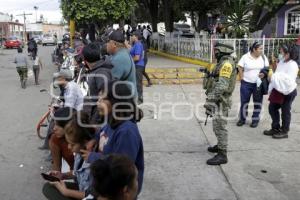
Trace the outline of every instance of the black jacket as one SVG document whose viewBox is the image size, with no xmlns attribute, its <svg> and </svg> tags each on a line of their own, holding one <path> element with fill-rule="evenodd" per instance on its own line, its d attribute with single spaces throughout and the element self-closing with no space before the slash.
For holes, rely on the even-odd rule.
<svg viewBox="0 0 300 200">
<path fill-rule="evenodd" d="M 87 73 L 87 81 L 89 88 L 88 94 L 86 98 L 85 99 L 84 111 L 89 114 L 91 123 L 94 124 L 99 124 L 101 120 L 97 110 L 97 107 L 96 102 L 98 101 L 100 92 L 108 82 L 112 80 L 112 77 L 111 70 L 113 66 L 108 59 L 106 60 L 101 60 L 96 63 L 95 67 L 88 72 Z"/>
<path fill-rule="evenodd" d="M 93 69 L 89 70 L 88 75 L 87 73 L 89 89 L 88 96 L 91 97 L 97 101 L 99 93 L 102 89 L 104 85 L 108 83 L 108 81 L 112 80 L 112 77 L 111 70 L 113 66 L 108 59 L 104 60 L 101 60 L 97 62 L 95 67 Z"/>
</svg>

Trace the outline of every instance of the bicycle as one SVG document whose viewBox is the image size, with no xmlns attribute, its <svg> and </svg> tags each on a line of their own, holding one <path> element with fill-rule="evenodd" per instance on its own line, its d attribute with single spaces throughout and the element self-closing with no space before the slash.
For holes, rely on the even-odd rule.
<svg viewBox="0 0 300 200">
<path fill-rule="evenodd" d="M 46 92 L 52 96 L 51 102 L 49 106 L 48 104 L 48 111 L 42 115 L 42 116 L 38 122 L 37 127 L 36 125 L 37 136 L 41 139 L 45 139 L 46 137 L 46 136 L 42 136 L 41 131 L 41 127 L 47 127 L 47 135 L 48 135 L 52 128 L 53 128 L 54 122 L 54 121 L 52 117 L 54 113 L 57 109 L 61 107 L 62 102 L 63 101 L 59 99 L 59 97 L 51 95 L 46 89 L 43 89 L 39 91 L 42 92 Z"/>
</svg>

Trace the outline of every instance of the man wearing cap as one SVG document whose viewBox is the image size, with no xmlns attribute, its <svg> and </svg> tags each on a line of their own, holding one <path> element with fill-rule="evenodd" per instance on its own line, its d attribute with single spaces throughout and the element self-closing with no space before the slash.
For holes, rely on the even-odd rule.
<svg viewBox="0 0 300 200">
<path fill-rule="evenodd" d="M 112 74 L 113 78 L 118 79 L 122 81 L 127 81 L 132 84 L 135 95 L 136 97 L 136 74 L 135 65 L 133 60 L 125 44 L 125 38 L 123 33 L 119 31 L 113 31 L 109 36 L 109 41 L 107 44 L 107 51 L 111 56 L 112 54 L 111 61 L 113 65 L 112 72 Z"/>
<path fill-rule="evenodd" d="M 87 96 L 85 99 L 85 105 L 84 109 L 89 115 L 91 119 L 91 123 L 97 125 L 100 123 L 100 117 L 98 113 L 96 104 L 99 98 L 99 94 L 112 78 L 112 74 L 111 71 L 113 67 L 109 59 L 105 60 L 101 59 L 100 52 L 100 48 L 98 44 L 94 43 L 91 43 L 83 48 L 82 53 L 84 62 L 88 70 L 87 75 L 87 82 L 89 87 Z"/>
<path fill-rule="evenodd" d="M 75 50 L 71 48 L 65 48 L 63 51 L 64 56 L 64 60 L 59 70 L 62 69 L 70 69 L 71 65 L 72 66 Z"/>
<path fill-rule="evenodd" d="M 217 138 L 218 144 L 212 147 L 208 147 L 208 151 L 212 153 L 217 153 L 217 155 L 207 161 L 207 165 L 218 165 L 227 163 L 228 132 L 226 128 L 228 115 L 231 105 L 231 97 L 235 87 L 237 72 L 233 58 L 234 56 L 234 52 L 233 47 L 227 45 L 221 44 L 217 44 L 215 47 L 215 56 L 217 60 L 217 64 L 207 75 L 204 80 L 203 87 L 206 91 L 207 98 L 204 107 L 206 110 L 206 115 L 213 117 L 213 130 Z"/>
<path fill-rule="evenodd" d="M 136 70 L 136 78 L 137 86 L 138 98 L 138 102 L 139 104 L 143 103 L 143 74 L 145 70 L 144 54 L 145 54 L 143 45 L 141 42 L 143 36 L 142 35 L 140 32 L 141 31 L 136 31 L 132 33 L 131 41 L 133 44 L 133 46 L 131 48 L 130 53 L 134 61 Z"/>
<path fill-rule="evenodd" d="M 75 82 L 71 81 L 72 79 L 72 74 L 70 70 L 66 70 L 64 69 L 59 72 L 55 74 L 54 73 L 55 82 L 59 87 L 61 91 L 61 97 L 64 102 L 64 107 L 70 107 L 78 111 L 82 110 L 83 104 L 83 95 L 81 90 L 79 86 Z"/>
</svg>

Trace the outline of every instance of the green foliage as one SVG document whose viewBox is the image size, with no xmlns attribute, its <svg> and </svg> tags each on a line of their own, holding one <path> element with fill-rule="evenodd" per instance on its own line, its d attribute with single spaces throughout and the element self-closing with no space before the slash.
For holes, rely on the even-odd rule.
<svg viewBox="0 0 300 200">
<path fill-rule="evenodd" d="M 270 10 L 268 11 L 272 11 L 275 7 L 276 8 L 283 3 L 287 2 L 284 0 L 254 0 L 254 4 L 259 5 L 257 6 L 265 7 L 263 8 Z"/>
<path fill-rule="evenodd" d="M 275 16 L 277 12 L 288 0 L 251 0 L 253 1 L 247 0 L 226 0 L 226 7 L 229 9 L 224 10 L 226 15 L 228 18 L 228 25 L 229 27 L 235 35 L 240 36 L 244 33 L 249 31 L 252 32 L 263 29 L 266 23 L 267 23 Z M 267 10 L 267 12 L 263 11 Z"/>
<path fill-rule="evenodd" d="M 225 12 L 227 16 L 227 20 L 226 27 L 229 32 L 234 37 L 241 37 L 246 33 L 249 31 L 249 26 L 251 15 L 252 8 L 253 4 L 249 3 L 249 1 L 243 0 L 237 0 L 233 1 L 229 1 L 227 5 L 230 9 Z"/>
<path fill-rule="evenodd" d="M 71 18 L 75 19 L 76 22 L 85 22 L 106 21 L 111 21 L 115 22 L 121 19 L 127 19 L 133 11 L 136 5 L 136 0 L 61 0 L 61 7 L 63 15 L 67 20 Z"/>
</svg>

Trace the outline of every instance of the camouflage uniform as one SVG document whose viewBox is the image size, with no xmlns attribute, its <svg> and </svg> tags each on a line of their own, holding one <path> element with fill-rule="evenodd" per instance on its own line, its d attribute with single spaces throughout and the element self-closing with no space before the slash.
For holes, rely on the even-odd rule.
<svg viewBox="0 0 300 200">
<path fill-rule="evenodd" d="M 207 98 L 204 106 L 206 109 L 206 113 L 213 117 L 213 130 L 218 140 L 218 144 L 214 148 L 219 149 L 215 152 L 221 153 L 226 156 L 227 151 L 228 139 L 228 132 L 226 128 L 228 114 L 231 107 L 231 97 L 235 87 L 237 73 L 234 61 L 231 56 L 223 56 L 218 63 L 205 78 L 203 86 L 206 91 Z"/>
</svg>

